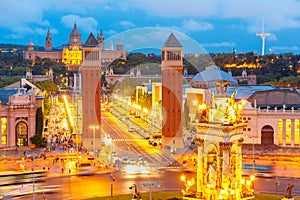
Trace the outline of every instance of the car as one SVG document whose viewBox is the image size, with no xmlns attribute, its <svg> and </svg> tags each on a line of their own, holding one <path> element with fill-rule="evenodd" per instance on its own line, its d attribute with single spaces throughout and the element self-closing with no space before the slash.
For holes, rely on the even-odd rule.
<svg viewBox="0 0 300 200">
<path fill-rule="evenodd" d="M 85 176 L 94 175 L 96 174 L 96 169 L 93 167 L 91 163 L 80 163 L 79 168 L 77 174 L 77 175 L 81 176 Z"/>
<path fill-rule="evenodd" d="M 129 162 L 129 158 L 128 157 L 124 157 L 122 161 L 123 164 L 128 164 Z"/>
<path fill-rule="evenodd" d="M 136 164 L 136 159 L 132 158 L 129 160 L 130 165 L 131 164 Z"/>
<path fill-rule="evenodd" d="M 113 151 L 111 154 L 112 156 L 116 157 L 117 156 L 117 152 Z"/>
<path fill-rule="evenodd" d="M 155 134 L 153 135 L 149 138 L 148 143 L 154 146 L 160 146 L 161 144 L 162 135 L 160 134 Z"/>
<path fill-rule="evenodd" d="M 132 127 L 130 127 L 128 131 L 130 132 L 134 132 L 136 130 Z"/>
<path fill-rule="evenodd" d="M 138 159 L 138 163 L 141 164 L 146 164 L 146 162 L 145 158 L 141 155 L 139 155 L 137 161 Z"/>
</svg>

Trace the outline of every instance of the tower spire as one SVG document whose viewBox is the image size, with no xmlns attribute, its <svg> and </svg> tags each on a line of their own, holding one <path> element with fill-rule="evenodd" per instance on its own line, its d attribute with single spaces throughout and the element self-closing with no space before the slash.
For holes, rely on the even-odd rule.
<svg viewBox="0 0 300 200">
<path fill-rule="evenodd" d="M 262 41 L 262 52 L 261 54 L 263 57 L 264 53 L 265 45 L 265 41 L 266 37 L 270 36 L 270 33 L 265 33 L 264 30 L 264 19 L 262 19 L 262 32 L 260 33 L 256 33 L 256 37 L 257 36 L 261 37 Z"/>
</svg>

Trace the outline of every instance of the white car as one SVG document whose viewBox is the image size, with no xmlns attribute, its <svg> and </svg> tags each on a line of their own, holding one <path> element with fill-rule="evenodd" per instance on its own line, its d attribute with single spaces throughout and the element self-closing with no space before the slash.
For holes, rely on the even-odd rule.
<svg viewBox="0 0 300 200">
<path fill-rule="evenodd" d="M 147 163 L 144 157 L 143 156 L 139 156 L 138 159 L 138 163 L 141 164 L 146 164 Z"/>
<path fill-rule="evenodd" d="M 136 159 L 132 158 L 129 160 L 130 165 L 131 164 L 136 164 Z"/>
</svg>

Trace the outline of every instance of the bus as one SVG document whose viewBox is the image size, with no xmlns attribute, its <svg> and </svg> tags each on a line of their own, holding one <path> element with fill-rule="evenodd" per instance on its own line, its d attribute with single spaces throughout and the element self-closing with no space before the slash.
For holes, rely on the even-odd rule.
<svg viewBox="0 0 300 200">
<path fill-rule="evenodd" d="M 45 181 L 47 176 L 47 172 L 44 170 L 36 170 L 34 171 L 4 171 L 0 172 L 0 186 L 6 186 L 10 185 L 23 184 L 35 182 L 41 182 Z"/>
<path fill-rule="evenodd" d="M 92 165 L 90 162 L 86 162 L 84 163 L 85 162 L 79 164 L 79 168 L 77 173 L 79 176 L 83 176 L 94 175 L 96 174 L 96 170 Z"/>
<path fill-rule="evenodd" d="M 274 174 L 274 170 L 272 166 L 268 165 L 261 165 L 243 164 L 242 167 L 242 175 L 244 176 L 248 176 L 253 174 L 258 177 L 264 177 L 269 178 L 274 177 L 273 172 Z"/>
</svg>

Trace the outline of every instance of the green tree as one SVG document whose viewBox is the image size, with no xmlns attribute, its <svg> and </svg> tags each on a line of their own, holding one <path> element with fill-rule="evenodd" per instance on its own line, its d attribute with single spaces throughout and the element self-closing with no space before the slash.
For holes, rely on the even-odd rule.
<svg viewBox="0 0 300 200">
<path fill-rule="evenodd" d="M 53 81 L 47 80 L 43 80 L 45 81 L 40 81 L 33 83 L 36 85 L 41 89 L 46 91 L 46 96 L 48 96 L 48 94 L 55 93 L 58 91 L 58 87 Z"/>
<path fill-rule="evenodd" d="M 47 143 L 46 142 L 44 138 L 42 137 L 43 129 L 43 116 L 42 109 L 40 106 L 36 111 L 36 132 L 34 136 L 30 138 L 32 144 L 33 144 L 37 147 L 45 147 Z"/>
<path fill-rule="evenodd" d="M 19 77 L 4 78 L 1 78 L 0 76 L 0 88 L 1 88 L 16 82 L 21 80 L 20 79 Z"/>
</svg>

